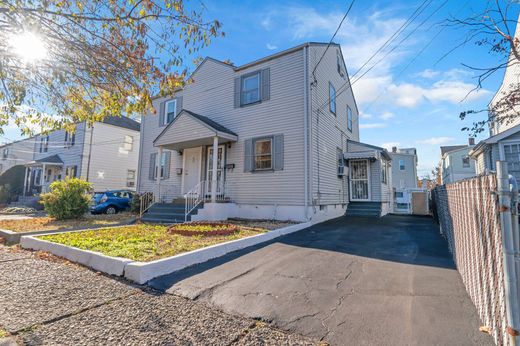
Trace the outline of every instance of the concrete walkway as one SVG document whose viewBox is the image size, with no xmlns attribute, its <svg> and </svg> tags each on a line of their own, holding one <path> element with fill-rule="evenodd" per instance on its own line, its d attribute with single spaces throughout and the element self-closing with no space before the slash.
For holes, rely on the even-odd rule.
<svg viewBox="0 0 520 346">
<path fill-rule="evenodd" d="M 335 345 L 492 345 L 491 337 L 479 332 L 479 319 L 455 268 L 445 241 L 439 234 L 437 226 L 429 218 L 394 216 L 388 216 L 381 219 L 342 218 L 284 237 L 265 245 L 243 251 L 154 280 L 150 283 L 152 287 L 208 304 L 228 313 L 270 322 L 276 327 L 326 341 Z"/>
</svg>

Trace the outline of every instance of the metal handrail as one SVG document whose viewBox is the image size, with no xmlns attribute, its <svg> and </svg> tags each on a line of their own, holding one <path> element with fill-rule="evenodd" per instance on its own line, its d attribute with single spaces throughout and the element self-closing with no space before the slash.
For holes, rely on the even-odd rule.
<svg viewBox="0 0 520 346">
<path fill-rule="evenodd" d="M 187 222 L 189 214 L 200 204 L 204 202 L 206 182 L 205 181 L 201 181 L 190 190 L 184 195 L 185 201 L 185 222 Z"/>
<path fill-rule="evenodd" d="M 153 192 L 147 192 L 140 196 L 140 212 L 139 217 L 142 218 L 142 215 L 156 202 L 155 200 L 155 196 Z"/>
</svg>

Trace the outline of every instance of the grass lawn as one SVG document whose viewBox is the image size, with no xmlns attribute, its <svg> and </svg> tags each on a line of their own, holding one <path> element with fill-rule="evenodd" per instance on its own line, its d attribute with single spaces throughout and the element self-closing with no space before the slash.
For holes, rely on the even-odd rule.
<svg viewBox="0 0 520 346">
<path fill-rule="evenodd" d="M 265 228 L 254 228 L 240 225 L 237 232 L 228 235 L 208 236 L 203 235 L 187 236 L 168 232 L 168 226 L 143 224 L 117 228 L 42 236 L 40 238 L 48 241 L 102 253 L 109 256 L 121 257 L 143 262 L 169 257 L 182 253 L 233 240 L 247 237 L 267 232 Z"/>
<path fill-rule="evenodd" d="M 0 219 L 0 229 L 10 230 L 16 232 L 46 231 L 47 230 L 74 230 L 126 224 L 136 217 L 128 213 L 118 213 L 120 214 L 108 215 L 91 215 L 89 214 L 80 219 L 66 220 L 56 220 L 50 217 L 33 217 L 22 219 L 12 219 L 14 220 L 4 219 Z"/>
</svg>

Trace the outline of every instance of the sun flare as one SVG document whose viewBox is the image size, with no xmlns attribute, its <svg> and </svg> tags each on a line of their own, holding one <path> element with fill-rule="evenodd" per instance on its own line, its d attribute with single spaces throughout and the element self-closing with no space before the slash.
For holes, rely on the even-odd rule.
<svg viewBox="0 0 520 346">
<path fill-rule="evenodd" d="M 15 54 L 24 61 L 28 63 L 34 63 L 47 57 L 47 49 L 42 39 L 36 34 L 32 32 L 22 32 L 12 36 L 9 42 L 14 54 Z"/>
</svg>

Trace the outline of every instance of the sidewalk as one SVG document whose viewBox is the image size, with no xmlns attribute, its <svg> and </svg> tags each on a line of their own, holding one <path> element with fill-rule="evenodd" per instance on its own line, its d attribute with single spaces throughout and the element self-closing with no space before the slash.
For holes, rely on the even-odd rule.
<svg viewBox="0 0 520 346">
<path fill-rule="evenodd" d="M 0 345 L 14 344 L 105 345 L 145 345 L 165 344 L 218 345 L 317 345 L 314 340 L 277 330 L 263 323 L 251 319 L 233 316 L 178 296 L 162 293 L 114 279 L 53 257 L 10 248 L 0 245 L 0 328 L 0 337 L 4 331 L 11 335 L 7 338 L 0 338 Z"/>
</svg>

